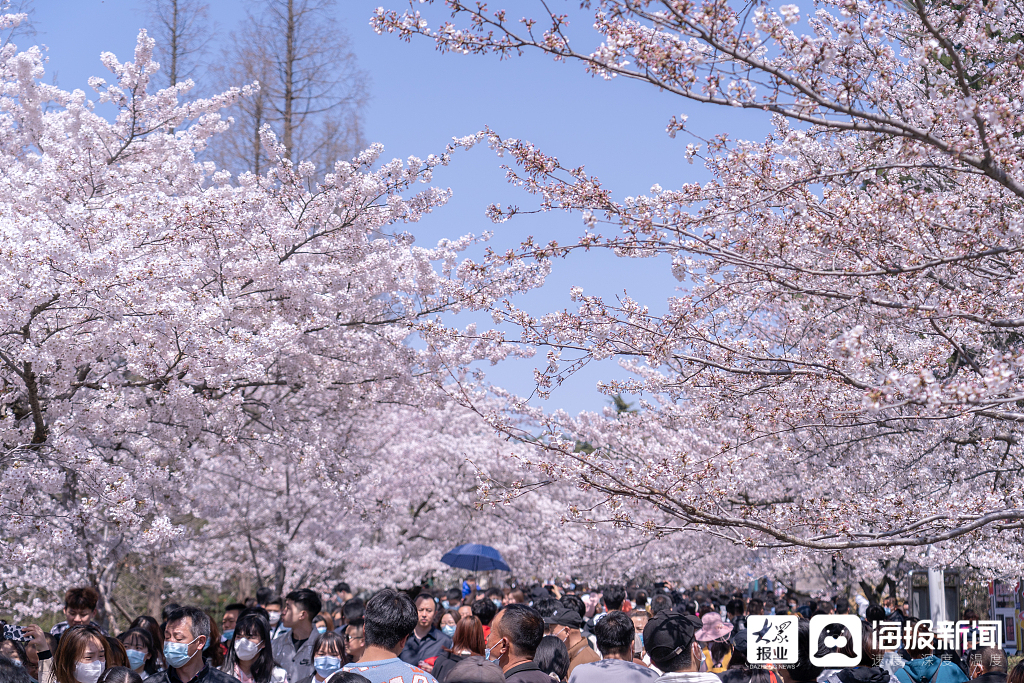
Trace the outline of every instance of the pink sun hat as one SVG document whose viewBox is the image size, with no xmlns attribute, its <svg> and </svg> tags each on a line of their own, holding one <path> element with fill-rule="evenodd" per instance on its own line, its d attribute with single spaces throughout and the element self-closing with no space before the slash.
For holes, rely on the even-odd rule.
<svg viewBox="0 0 1024 683">
<path fill-rule="evenodd" d="M 718 640 L 727 636 L 732 632 L 734 626 L 730 623 L 724 623 L 719 613 L 713 611 L 707 613 L 702 616 L 702 628 L 694 636 L 695 640 L 703 642 Z"/>
</svg>

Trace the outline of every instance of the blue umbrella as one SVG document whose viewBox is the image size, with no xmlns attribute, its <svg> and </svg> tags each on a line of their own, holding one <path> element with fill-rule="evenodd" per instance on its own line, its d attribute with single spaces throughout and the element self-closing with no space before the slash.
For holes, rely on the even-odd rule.
<svg viewBox="0 0 1024 683">
<path fill-rule="evenodd" d="M 492 547 L 479 544 L 463 544 L 451 550 L 442 557 L 441 561 L 450 566 L 474 571 L 501 570 L 509 572 L 511 570 L 498 551 Z"/>
</svg>

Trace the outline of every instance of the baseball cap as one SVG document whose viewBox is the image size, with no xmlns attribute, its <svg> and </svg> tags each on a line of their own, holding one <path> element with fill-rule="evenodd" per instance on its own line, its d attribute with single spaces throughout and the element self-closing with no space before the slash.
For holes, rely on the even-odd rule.
<svg viewBox="0 0 1024 683">
<path fill-rule="evenodd" d="M 695 616 L 676 613 L 660 612 L 649 621 L 643 631 L 644 647 L 647 652 L 655 662 L 668 660 L 680 654 L 694 642 L 694 635 L 703 625 L 701 620 Z"/>
<path fill-rule="evenodd" d="M 504 683 L 505 678 L 501 668 L 493 662 L 487 661 L 483 657 L 473 656 L 460 661 L 451 669 L 446 678 L 446 683 Z"/>
<path fill-rule="evenodd" d="M 558 625 L 577 629 L 581 628 L 583 624 L 583 619 L 577 610 L 562 606 L 555 607 L 551 616 L 544 618 L 545 625 Z"/>
</svg>

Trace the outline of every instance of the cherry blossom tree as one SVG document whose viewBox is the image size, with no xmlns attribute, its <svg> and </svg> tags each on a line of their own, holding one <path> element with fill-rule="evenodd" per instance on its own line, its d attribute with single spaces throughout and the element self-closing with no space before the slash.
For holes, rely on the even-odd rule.
<svg viewBox="0 0 1024 683">
<path fill-rule="evenodd" d="M 435 169 L 448 163 L 449 153 L 383 162 L 379 145 L 332 167 L 319 183 L 313 163 L 289 160 L 269 128 L 263 138 L 272 165 L 264 175 L 245 173 L 236 178 L 195 157 L 228 125 L 219 112 L 252 92 L 246 87 L 207 99 L 187 99 L 189 83 L 153 90 L 153 40 L 141 32 L 133 62 L 102 55 L 114 82 L 93 78 L 96 100 L 43 83 L 43 55 L 36 47 L 19 53 L 12 43 L 0 49 L 0 185 L 0 445 L 0 513 L 5 521 L 0 543 L 0 574 L 7 603 L 30 613 L 57 602 L 68 583 L 92 582 L 108 601 L 126 554 L 171 545 L 184 536 L 196 507 L 190 492 L 211 467 L 245 478 L 274 466 L 347 476 L 343 437 L 329 425 L 355 406 L 436 404 L 435 369 L 463 367 L 491 349 L 469 342 L 433 350 L 405 343 L 421 329 L 441 330 L 440 313 L 463 304 L 457 257 L 474 239 L 443 240 L 434 248 L 418 247 L 401 226 L 444 204 L 450 192 L 427 186 Z M 508 272 L 508 281 L 476 279 L 472 285 L 478 296 L 502 296 L 539 268 L 525 264 Z M 117 109 L 110 120 L 98 113 L 100 103 Z"/>
<path fill-rule="evenodd" d="M 505 59 L 535 49 L 606 79 L 631 78 L 676 95 L 689 106 L 737 108 L 772 117 L 773 131 L 764 141 L 735 140 L 725 131 L 693 139 L 679 155 L 703 162 L 713 179 L 621 198 L 580 167 L 494 130 L 475 136 L 509 159 L 508 180 L 536 198 L 535 210 L 579 212 L 585 227 L 579 240 L 566 244 L 530 237 L 509 253 L 491 253 L 477 265 L 482 273 L 520 258 L 542 263 L 600 248 L 624 258 L 658 258 L 682 284 L 662 302 L 639 302 L 623 294 L 614 302 L 574 288 L 575 310 L 531 312 L 505 298 L 486 307 L 503 327 L 493 338 L 547 355 L 537 374 L 537 392 L 545 396 L 583 364 L 615 359 L 632 373 L 632 380 L 602 382 L 602 391 L 641 396 L 639 414 L 546 414 L 511 396 L 508 409 L 542 423 L 541 451 L 525 458 L 528 465 L 603 495 L 603 505 L 567 513 L 585 523 L 608 522 L 656 534 L 696 531 L 749 547 L 775 549 L 780 558 L 811 551 L 840 553 L 871 566 L 899 555 L 934 563 L 963 562 L 997 573 L 1020 572 L 1024 481 L 1020 444 L 1023 400 L 1021 201 L 1024 197 L 1021 8 L 1010 3 L 847 0 L 822 0 L 805 14 L 793 4 L 712 0 L 602 0 L 562 14 L 552 4 L 538 4 L 536 18 L 457 0 L 445 1 L 452 19 L 433 21 L 431 3 L 375 12 L 373 26 L 408 40 L 420 35 L 453 53 L 490 53 Z M 573 31 L 577 18 L 592 23 L 603 42 L 589 49 Z M 481 410 L 501 431 L 523 436 L 507 415 Z M 685 114 L 667 123 L 668 135 L 688 134 Z M 490 216 L 501 224 L 520 211 L 493 205 Z"/>
</svg>

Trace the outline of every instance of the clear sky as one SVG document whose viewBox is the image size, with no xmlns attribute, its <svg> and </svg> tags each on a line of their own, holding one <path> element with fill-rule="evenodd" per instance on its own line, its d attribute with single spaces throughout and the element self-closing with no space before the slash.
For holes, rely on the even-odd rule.
<svg viewBox="0 0 1024 683">
<path fill-rule="evenodd" d="M 690 128 L 707 137 L 724 130 L 733 137 L 761 139 L 767 130 L 764 118 L 728 109 L 699 106 L 641 83 L 591 78 L 579 64 L 556 63 L 537 54 L 501 61 L 494 57 L 438 54 L 427 40 L 404 43 L 392 35 L 377 36 L 368 25 L 375 6 L 402 9 L 401 0 L 339 0 L 336 14 L 370 80 L 371 101 L 366 112 L 367 139 L 385 144 L 387 158 L 439 153 L 453 136 L 465 136 L 488 126 L 505 136 L 529 140 L 570 166 L 584 165 L 620 198 L 649 192 L 655 182 L 667 188 L 708 177 L 701 166 L 687 164 L 682 151 L 690 138 L 669 139 L 664 129 L 671 115 L 687 113 Z M 527 234 L 565 242 L 582 233 L 583 226 L 577 215 L 522 216 L 496 227 L 483 213 L 491 202 L 529 207 L 531 198 L 506 185 L 500 160 L 483 146 L 455 156 L 450 167 L 434 174 L 434 183 L 454 189 L 452 202 L 410 229 L 421 243 L 431 244 L 439 238 L 495 230 L 494 247 L 516 246 Z M 18 45 L 45 44 L 49 50 L 49 75 L 63 88 L 89 90 L 86 80 L 93 75 L 108 77 L 98 58 L 102 51 L 112 51 L 123 61 L 131 58 L 138 30 L 146 25 L 146 0 L 36 0 L 33 16 L 38 35 L 18 38 Z M 659 312 L 677 288 L 666 261 L 620 259 L 605 255 L 589 255 L 556 262 L 554 273 L 544 288 L 518 303 L 538 313 L 569 307 L 568 289 L 575 285 L 610 299 L 624 291 Z M 594 389 L 598 379 L 624 376 L 616 366 L 588 368 L 556 392 L 544 407 L 572 411 L 600 409 L 607 401 Z M 216 59 L 216 43 L 237 25 L 247 8 L 258 8 L 257 0 L 210 0 L 210 15 L 214 40 L 208 59 Z M 541 352 L 536 360 L 487 370 L 491 381 L 521 393 L 530 392 L 533 365 L 546 365 Z M 537 14 L 537 0 L 508 0 L 488 3 L 493 7 L 504 6 L 522 15 Z M 592 40 L 576 46 L 588 52 L 597 44 Z M 565 12 L 579 3 L 565 2 Z"/>
</svg>

